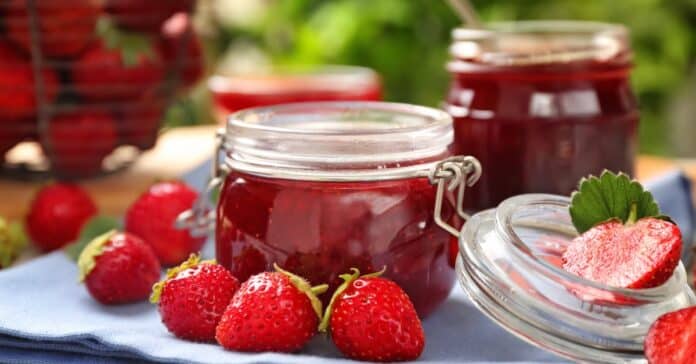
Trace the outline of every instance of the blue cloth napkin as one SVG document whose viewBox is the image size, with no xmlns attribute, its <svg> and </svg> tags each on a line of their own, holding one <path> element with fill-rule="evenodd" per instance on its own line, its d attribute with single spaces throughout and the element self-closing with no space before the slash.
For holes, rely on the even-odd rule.
<svg viewBox="0 0 696 364">
<path fill-rule="evenodd" d="M 0 271 L 0 363 L 133 363 L 147 361 L 173 363 L 348 363 L 324 336 L 317 336 L 302 353 L 288 355 L 271 353 L 247 354 L 225 351 L 217 345 L 192 343 L 176 339 L 165 329 L 154 306 L 146 303 L 110 307 L 102 306 L 91 299 L 85 289 L 77 283 L 77 267 L 59 251 L 11 269 Z M 531 346 L 508 333 L 480 313 L 471 305 L 458 285 L 440 309 L 423 322 L 428 344 L 419 362 L 430 363 L 466 362 L 471 363 L 559 363 L 564 361 L 553 355 Z M 671 173 L 649 184 L 665 212 L 673 216 L 681 226 L 686 236 L 691 236 L 693 223 L 689 184 L 681 173 Z M 186 177 L 195 186 L 203 186 L 207 169 L 202 167 Z M 208 243 L 204 255 L 212 256 L 212 244 Z"/>
<path fill-rule="evenodd" d="M 53 253 L 0 274 L 0 362 L 64 362 L 67 357 L 72 362 L 100 362 L 109 363 L 127 360 L 143 359 L 158 362 L 245 363 L 314 363 L 331 361 L 337 363 L 346 362 L 326 338 L 318 335 L 303 353 L 289 355 L 268 353 L 260 354 L 244 354 L 225 351 L 217 345 L 191 343 L 175 339 L 162 325 L 155 306 L 145 303 L 108 307 L 96 303 L 76 280 L 78 268 L 61 253 Z M 515 338 L 491 322 L 470 305 L 460 289 L 456 288 L 444 306 L 424 322 L 428 342 L 422 361 L 428 363 L 459 361 L 497 361 L 559 362 L 558 359 Z"/>
</svg>

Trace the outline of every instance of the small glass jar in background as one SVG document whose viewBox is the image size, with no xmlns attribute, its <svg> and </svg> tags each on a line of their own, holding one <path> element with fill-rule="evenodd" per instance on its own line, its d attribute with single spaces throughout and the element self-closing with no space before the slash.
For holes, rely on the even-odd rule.
<svg viewBox="0 0 696 364">
<path fill-rule="evenodd" d="M 229 114 L 247 108 L 297 102 L 324 101 L 381 101 L 382 91 L 381 80 L 376 72 L 366 67 L 350 66 L 326 66 L 311 66 L 303 68 L 278 68 L 263 72 L 213 75 L 209 80 L 208 86 L 212 94 L 216 117 L 220 124 L 224 125 Z"/>
<path fill-rule="evenodd" d="M 448 297 L 455 280 L 454 261 L 457 255 L 457 241 L 454 236 L 466 216 L 461 205 L 465 186 L 473 185 L 480 175 L 481 167 L 474 158 L 451 156 L 453 133 L 451 116 L 441 110 L 405 104 L 374 102 L 316 102 L 287 104 L 245 110 L 230 116 L 226 129 L 219 134 L 219 150 L 225 158 L 215 168 L 212 184 L 222 183 L 217 210 L 197 208 L 183 220 L 195 223 L 198 217 L 209 216 L 216 221 L 216 260 L 241 280 L 259 272 L 272 269 L 274 263 L 306 278 L 313 284 L 329 283 L 330 291 L 321 296 L 327 303 L 333 289 L 343 282 L 338 276 L 355 267 L 366 273 L 386 269 L 384 276 L 394 280 L 407 292 L 421 316 L 426 316 Z M 457 194 L 446 192 L 448 187 L 459 186 Z"/>
<path fill-rule="evenodd" d="M 486 29 L 455 29 L 450 50 L 452 58 L 447 67 L 453 78 L 446 102 L 447 111 L 454 117 L 455 139 L 455 153 L 473 155 L 487 168 L 479 183 L 467 194 L 467 206 L 480 209 L 493 207 L 508 197 L 522 193 L 539 192 L 566 195 L 572 191 L 581 177 L 608 169 L 632 174 L 636 145 L 636 135 L 639 115 L 637 105 L 629 83 L 632 57 L 627 31 L 623 26 L 590 22 L 548 21 L 524 21 L 494 24 Z"/>
<path fill-rule="evenodd" d="M 643 340 L 651 324 L 662 314 L 696 304 L 696 299 L 687 281 L 687 275 L 681 262 L 668 282 L 658 287 L 647 289 L 625 289 L 611 287 L 584 279 L 563 270 L 561 256 L 567 245 L 577 233 L 570 220 L 568 210 L 570 199 L 562 196 L 539 194 L 526 194 L 507 199 L 496 208 L 480 212 L 470 218 L 464 227 L 460 239 L 460 256 L 457 262 L 457 272 L 462 287 L 479 309 L 499 324 L 525 341 L 575 361 L 597 363 L 644 363 Z"/>
</svg>

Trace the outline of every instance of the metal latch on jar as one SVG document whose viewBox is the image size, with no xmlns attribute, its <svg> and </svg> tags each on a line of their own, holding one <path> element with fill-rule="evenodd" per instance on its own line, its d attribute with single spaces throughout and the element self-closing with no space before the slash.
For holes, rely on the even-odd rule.
<svg viewBox="0 0 696 364">
<path fill-rule="evenodd" d="M 473 186 L 479 179 L 482 172 L 482 168 L 480 163 L 476 158 L 469 156 L 455 156 L 443 160 L 435 165 L 428 177 L 431 183 L 437 185 L 437 188 L 434 211 L 434 222 L 439 226 L 458 238 L 460 234 L 459 230 L 448 223 L 442 217 L 442 210 L 445 194 L 445 189 L 452 191 L 457 189 L 456 204 L 456 212 L 463 220 L 468 220 L 470 216 L 464 210 L 464 199 L 466 187 Z"/>
<path fill-rule="evenodd" d="M 225 129 L 218 129 L 216 133 L 215 146 L 211 171 L 211 175 L 205 189 L 199 196 L 192 208 L 181 213 L 177 218 L 175 222 L 175 228 L 183 230 L 188 230 L 191 236 L 198 237 L 207 236 L 215 227 L 216 209 L 213 203 L 215 191 L 220 187 L 229 171 L 227 166 L 219 162 L 219 157 L 225 142 Z"/>
<path fill-rule="evenodd" d="M 442 208 L 445 196 L 445 189 L 452 191 L 457 189 L 456 204 L 456 213 L 465 220 L 470 218 L 463 208 L 465 190 L 477 182 L 481 175 L 482 169 L 480 163 L 476 158 L 469 156 L 454 156 L 443 160 L 434 165 L 429 171 L 420 171 L 427 173 L 427 177 L 432 184 L 437 186 L 436 198 L 434 208 L 434 220 L 438 226 L 455 236 L 459 237 L 459 230 L 451 225 L 442 218 Z M 199 197 L 192 208 L 181 213 L 174 224 L 179 229 L 188 230 L 192 236 L 207 236 L 214 228 L 216 216 L 216 210 L 213 204 L 213 194 L 222 184 L 229 171 L 229 167 L 218 160 L 225 143 L 225 129 L 219 129 L 216 134 L 216 140 L 211 175 L 205 190 Z M 418 173 L 415 177 L 424 177 L 425 173 Z"/>
</svg>

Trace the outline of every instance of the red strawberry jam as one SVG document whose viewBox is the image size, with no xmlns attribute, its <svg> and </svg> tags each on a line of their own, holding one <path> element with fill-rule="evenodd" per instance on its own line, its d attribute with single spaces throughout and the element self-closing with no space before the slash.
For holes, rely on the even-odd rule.
<svg viewBox="0 0 696 364">
<path fill-rule="evenodd" d="M 514 29 L 487 32 L 461 29 L 454 32 L 455 42 L 451 49 L 455 59 L 447 66 L 453 77 L 447 100 L 449 113 L 454 117 L 455 153 L 474 155 L 487 168 L 480 181 L 467 195 L 467 205 L 479 209 L 493 207 L 510 196 L 532 192 L 538 192 L 568 195 L 576 186 L 578 179 L 589 174 L 598 174 L 607 169 L 632 174 L 638 121 L 638 109 L 629 81 L 631 54 L 625 39 L 625 30 L 617 26 L 569 22 L 563 27 L 549 23 L 522 23 Z"/>
<path fill-rule="evenodd" d="M 325 300 L 329 299 L 333 291 L 342 281 L 338 276 L 355 267 L 366 273 L 388 267 L 385 276 L 395 281 L 408 293 L 419 313 L 425 315 L 448 296 L 454 280 L 454 271 L 448 263 L 449 234 L 434 223 L 433 216 L 435 190 L 426 178 L 378 182 L 319 182 L 278 180 L 237 173 L 231 173 L 222 190 L 218 212 L 217 257 L 219 263 L 231 269 L 233 274 L 243 282 L 252 274 L 271 269 L 274 262 L 307 279 L 313 284 L 330 283 L 330 292 L 320 296 Z M 452 209 L 448 208 L 444 216 L 445 220 L 452 218 Z M 261 255 L 264 264 L 257 264 Z"/>
</svg>

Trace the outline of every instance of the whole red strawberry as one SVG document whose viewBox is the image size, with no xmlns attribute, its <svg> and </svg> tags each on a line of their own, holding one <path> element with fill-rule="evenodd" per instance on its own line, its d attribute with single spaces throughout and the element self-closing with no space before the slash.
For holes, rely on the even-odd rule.
<svg viewBox="0 0 696 364">
<path fill-rule="evenodd" d="M 175 13 L 180 12 L 192 12 L 195 4 L 195 0 L 168 0 L 164 1 L 120 0 L 107 0 L 106 11 L 110 14 L 117 24 L 127 29 L 152 33 L 157 32 L 164 21 Z"/>
<path fill-rule="evenodd" d="M 353 269 L 353 273 L 342 275 L 345 283 L 337 289 L 326 312 L 320 328 L 321 331 L 329 330 L 333 341 L 342 353 L 352 359 L 380 362 L 414 360 L 420 356 L 424 348 L 425 342 L 423 329 L 413 304 L 403 290 L 395 282 L 377 276 L 381 273 L 370 274 L 361 277 L 358 269 Z"/>
<path fill-rule="evenodd" d="M 5 17 L 4 21 L 7 37 L 27 52 L 31 53 L 32 38 L 30 28 L 29 4 L 33 3 L 36 7 L 36 18 L 38 22 L 41 50 L 43 56 L 54 57 L 73 57 L 80 53 L 94 37 L 97 20 L 102 10 L 99 0 L 48 1 L 44 0 L 30 2 L 29 0 L 4 0 L 2 7 L 5 11 Z"/>
<path fill-rule="evenodd" d="M 668 280 L 679 263 L 682 246 L 681 234 L 677 225 L 671 222 L 654 218 L 644 218 L 625 226 L 619 221 L 610 221 L 596 226 L 574 239 L 563 254 L 563 269 L 586 279 L 615 287 L 632 288 L 649 288 L 659 286 Z"/>
<path fill-rule="evenodd" d="M 62 175 L 73 176 L 82 176 L 93 175 L 101 170 L 103 159 L 112 152 L 117 145 L 118 139 L 118 133 L 115 119 L 111 114 L 99 110 L 82 109 L 66 112 L 57 115 L 51 119 L 48 129 L 48 135 L 49 145 L 44 145 L 44 150 L 50 158 L 53 170 Z"/>
<path fill-rule="evenodd" d="M 84 281 L 91 296 L 102 304 L 117 304 L 135 302 L 147 299 L 150 294 L 152 285 L 156 283 L 160 276 L 160 265 L 150 246 L 134 235 L 111 231 L 96 238 L 85 247 L 78 259 L 79 275 L 80 281 Z"/>
<path fill-rule="evenodd" d="M 645 340 L 645 354 L 650 364 L 693 364 L 696 360 L 696 322 L 696 307 L 691 307 L 668 313 L 662 316 L 655 321 L 650 328 Z"/>
<path fill-rule="evenodd" d="M 34 244 L 43 251 L 49 251 L 57 249 L 76 239 L 82 227 L 88 219 L 96 214 L 97 208 L 91 198 L 83 189 L 76 185 L 61 183 L 57 183 L 43 187 L 35 196 L 26 219 L 26 225 L 27 231 Z"/>
<path fill-rule="evenodd" d="M 151 298 L 151 302 L 159 305 L 159 311 L 163 322 L 170 332 L 182 339 L 194 341 L 214 341 L 216 328 L 226 308 L 240 285 L 239 281 L 227 270 L 213 261 L 200 261 L 199 255 L 192 255 L 189 259 L 176 268 L 169 269 L 166 278 L 154 286 Z"/>
<path fill-rule="evenodd" d="M 143 238 L 147 243 L 151 245 L 163 265 L 168 266 L 176 265 L 184 261 L 192 253 L 199 251 L 206 237 L 192 237 L 188 231 L 175 229 L 175 221 L 180 213 L 192 207 L 198 196 L 197 192 L 182 182 L 175 181 L 158 183 L 152 186 L 145 192 L 131 205 L 126 214 L 125 221 L 125 227 L 127 231 Z"/>
<path fill-rule="evenodd" d="M 91 47 L 74 62 L 72 73 L 74 87 L 81 96 L 92 101 L 129 101 L 137 99 L 145 94 L 155 92 L 164 77 L 165 68 L 159 54 L 151 45 L 145 44 L 130 48 L 116 44 L 111 48 L 103 42 L 98 42 Z"/>
<path fill-rule="evenodd" d="M 276 272 L 265 272 L 250 277 L 235 294 L 224 314 L 216 330 L 216 340 L 226 349 L 247 352 L 273 351 L 278 352 L 294 352 L 299 350 L 317 333 L 317 326 L 321 318 L 321 303 L 315 295 L 326 291 L 325 285 L 312 288 L 305 279 L 282 270 L 276 266 Z"/>
<path fill-rule="evenodd" d="M 30 60 L 17 52 L 6 42 L 0 42 L 0 130 L 5 122 L 22 118 L 34 117 L 37 113 L 37 99 L 34 74 Z M 58 76 L 53 70 L 46 68 L 41 72 L 44 95 L 44 101 L 49 104 L 55 101 L 58 89 Z"/>
<path fill-rule="evenodd" d="M 189 15 L 185 13 L 177 13 L 166 21 L 162 27 L 158 48 L 169 70 L 175 77 L 179 77 L 180 84 L 185 87 L 191 87 L 203 77 L 204 68 L 203 47 L 194 29 Z"/>
</svg>

